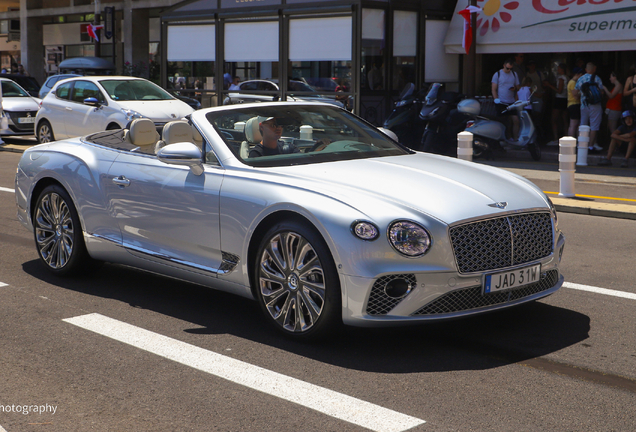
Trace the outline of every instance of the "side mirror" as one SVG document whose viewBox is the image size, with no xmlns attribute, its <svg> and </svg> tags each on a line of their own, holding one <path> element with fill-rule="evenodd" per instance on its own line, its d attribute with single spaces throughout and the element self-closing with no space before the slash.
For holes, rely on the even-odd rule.
<svg viewBox="0 0 636 432">
<path fill-rule="evenodd" d="M 100 106 L 100 102 L 94 97 L 91 97 L 84 99 L 83 103 L 90 106 L 98 107 Z"/>
<path fill-rule="evenodd" d="M 200 175 L 203 173 L 202 156 L 202 152 L 195 144 L 188 142 L 182 142 L 180 143 L 170 144 L 160 149 L 157 153 L 157 158 L 162 162 L 171 165 L 188 166 L 194 175 Z"/>
</svg>

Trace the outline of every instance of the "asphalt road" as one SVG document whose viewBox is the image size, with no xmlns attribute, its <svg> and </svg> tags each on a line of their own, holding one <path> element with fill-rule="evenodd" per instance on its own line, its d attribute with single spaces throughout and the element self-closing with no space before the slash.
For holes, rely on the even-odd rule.
<svg viewBox="0 0 636 432">
<path fill-rule="evenodd" d="M 631 271 L 636 253 L 636 221 L 560 213 L 559 223 L 568 238 L 562 269 L 569 283 L 615 290 L 603 294 L 566 287 L 546 299 L 506 311 L 466 320 L 397 329 L 348 329 L 321 343 L 289 342 L 267 327 L 256 302 L 108 263 L 91 275 L 71 279 L 52 277 L 38 261 L 32 234 L 17 223 L 12 181 L 20 154 L 0 152 L 0 419 L 0 431 L 246 431 L 337 431 L 398 430 L 412 418 L 419 421 L 412 431 L 632 431 L 636 429 L 636 289 Z M 332 401 L 366 421 L 357 423 L 344 420 L 322 407 Z M 226 379 L 206 369 L 206 361 L 235 365 L 237 373 Z M 87 316 L 100 319 L 96 329 L 87 329 L 78 323 Z M 253 389 L 276 378 L 270 392 Z M 255 374 L 263 374 L 252 387 L 243 383 Z M 127 343 L 115 339 L 126 336 L 132 334 Z M 154 337 L 159 343 L 142 345 Z M 34 414 L 33 405 L 46 412 Z M 111 338 L 99 333 L 113 331 Z"/>
</svg>

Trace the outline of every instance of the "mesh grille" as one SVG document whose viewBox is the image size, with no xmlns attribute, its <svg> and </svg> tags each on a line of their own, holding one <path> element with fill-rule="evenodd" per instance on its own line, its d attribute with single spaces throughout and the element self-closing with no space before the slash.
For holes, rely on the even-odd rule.
<svg viewBox="0 0 636 432">
<path fill-rule="evenodd" d="M 502 217 L 469 223 L 451 228 L 450 233 L 451 240 L 460 273 L 466 273 L 497 269 L 521 264 L 542 258 L 551 254 L 553 249 L 553 233 L 550 213 L 531 213 Z"/>
<path fill-rule="evenodd" d="M 401 278 L 405 280 L 414 287 L 416 283 L 416 277 L 412 274 L 390 275 L 378 278 L 374 284 L 371 291 L 367 307 L 367 313 L 370 315 L 385 315 L 397 305 L 404 298 L 393 298 L 387 295 L 384 291 L 386 285 L 393 280 Z"/>
<path fill-rule="evenodd" d="M 551 289 L 558 281 L 558 270 L 550 270 L 540 277 L 539 282 L 508 291 L 498 292 L 483 295 L 481 286 L 457 290 L 446 294 L 426 305 L 414 313 L 413 316 L 445 314 L 476 309 L 496 305 L 512 302 Z"/>
</svg>

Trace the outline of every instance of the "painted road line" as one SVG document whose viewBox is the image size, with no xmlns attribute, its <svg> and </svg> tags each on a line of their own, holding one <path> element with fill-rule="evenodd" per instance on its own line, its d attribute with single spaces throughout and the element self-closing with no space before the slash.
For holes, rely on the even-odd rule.
<svg viewBox="0 0 636 432">
<path fill-rule="evenodd" d="M 0 283 L 0 287 L 8 286 L 8 284 L 1 282 Z"/>
<path fill-rule="evenodd" d="M 632 293 L 614 290 L 584 285 L 567 282 L 564 282 L 563 287 L 573 289 L 585 291 L 612 296 L 629 299 L 636 300 L 636 294 Z"/>
<path fill-rule="evenodd" d="M 614 200 L 619 201 L 636 202 L 636 199 L 617 198 L 615 197 L 593 196 L 589 195 L 575 194 L 575 197 L 587 198 L 598 199 Z M 560 192 L 556 192 L 544 191 L 544 193 L 554 195 L 558 195 L 559 193 Z"/>
<path fill-rule="evenodd" d="M 312 409 L 338 419 L 378 432 L 401 432 L 425 423 L 425 421 L 358 399 L 293 378 L 180 341 L 95 313 L 62 320 L 77 326 L 185 365 L 247 387 Z"/>
<path fill-rule="evenodd" d="M 4 192 L 8 192 L 15 193 L 15 190 L 13 189 L 8 188 L 0 187 L 0 191 Z"/>
<path fill-rule="evenodd" d="M 0 425 L 0 432 L 7 432 L 4 428 Z"/>
</svg>

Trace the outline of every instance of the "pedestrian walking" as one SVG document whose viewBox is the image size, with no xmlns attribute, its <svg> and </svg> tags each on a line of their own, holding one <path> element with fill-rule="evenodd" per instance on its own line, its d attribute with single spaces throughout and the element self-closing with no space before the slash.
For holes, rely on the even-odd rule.
<svg viewBox="0 0 636 432">
<path fill-rule="evenodd" d="M 568 135 L 577 138 L 578 129 L 580 122 L 581 113 L 580 106 L 580 95 L 576 92 L 575 87 L 578 80 L 583 74 L 583 69 L 574 66 L 573 71 L 573 78 L 568 82 L 567 89 L 568 93 L 567 106 L 568 115 L 570 120 L 569 122 Z"/>
<path fill-rule="evenodd" d="M 602 118 L 602 97 L 603 87 L 602 80 L 596 74 L 596 65 L 590 61 L 586 66 L 586 73 L 576 82 L 575 90 L 580 94 L 581 102 L 581 124 L 590 126 L 589 148 L 602 149 L 599 145 L 595 147 L 597 135 L 599 131 Z"/>
</svg>

